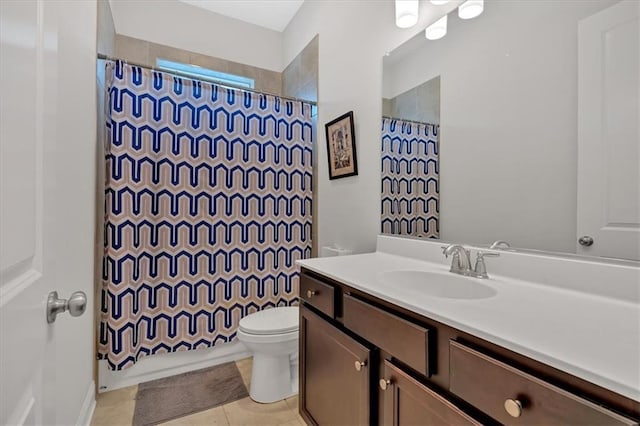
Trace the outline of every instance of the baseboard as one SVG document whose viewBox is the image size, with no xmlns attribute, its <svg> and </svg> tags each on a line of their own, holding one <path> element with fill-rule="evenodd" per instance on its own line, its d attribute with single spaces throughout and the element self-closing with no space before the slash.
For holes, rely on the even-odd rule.
<svg viewBox="0 0 640 426">
<path fill-rule="evenodd" d="M 119 371 L 108 370 L 106 361 L 98 361 L 99 389 L 100 393 L 135 385 L 145 382 L 200 369 L 210 367 L 224 363 L 234 361 L 253 355 L 242 342 L 236 341 L 221 346 L 208 349 L 195 350 L 149 356 L 142 359 L 135 365 L 127 369 Z"/>
<path fill-rule="evenodd" d="M 82 405 L 81 410 L 76 423 L 77 426 L 89 426 L 95 409 L 96 404 L 95 397 L 95 382 L 92 380 L 89 384 L 88 390 Z"/>
</svg>

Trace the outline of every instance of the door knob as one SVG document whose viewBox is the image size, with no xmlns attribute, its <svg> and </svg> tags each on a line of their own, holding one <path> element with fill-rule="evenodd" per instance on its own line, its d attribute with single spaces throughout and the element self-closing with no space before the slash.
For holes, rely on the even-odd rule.
<svg viewBox="0 0 640 426">
<path fill-rule="evenodd" d="M 317 294 L 317 292 L 316 291 L 308 290 L 306 294 L 307 294 L 307 298 L 309 298 L 309 299 L 313 297 L 313 296 Z"/>
<path fill-rule="evenodd" d="M 59 299 L 57 291 L 53 291 L 49 293 L 46 307 L 47 323 L 54 323 L 57 315 L 66 311 L 68 311 L 72 317 L 76 317 L 82 315 L 86 309 L 87 297 L 85 293 L 81 291 L 77 291 L 72 294 L 69 299 Z"/>
<path fill-rule="evenodd" d="M 578 239 L 579 244 L 583 246 L 588 246 L 586 247 L 593 245 L 594 241 L 592 237 L 588 236 L 583 236 Z"/>
</svg>

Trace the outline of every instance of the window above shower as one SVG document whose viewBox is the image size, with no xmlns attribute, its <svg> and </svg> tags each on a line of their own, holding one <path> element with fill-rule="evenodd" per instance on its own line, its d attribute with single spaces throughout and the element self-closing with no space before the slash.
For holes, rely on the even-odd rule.
<svg viewBox="0 0 640 426">
<path fill-rule="evenodd" d="M 258 67 L 251 64 L 236 62 L 223 58 L 195 52 L 128 36 L 117 34 L 115 40 L 115 48 L 114 57 L 133 64 L 137 64 L 171 73 L 177 73 L 175 66 L 190 67 L 179 73 L 184 76 L 185 72 L 193 73 L 190 78 L 212 81 L 213 76 L 217 84 L 268 93 L 281 96 L 283 88 L 283 80 L 281 72 Z M 222 81 L 228 79 L 229 75 L 234 79 L 233 83 Z M 162 67 L 160 61 L 168 61 L 167 67 Z M 210 73 L 220 73 L 224 75 L 204 75 Z M 244 81 L 238 81 L 237 78 L 248 79 Z M 253 86 L 246 84 L 252 80 Z"/>
<path fill-rule="evenodd" d="M 158 58 L 156 61 L 156 67 L 160 70 L 184 75 L 198 79 L 204 80 L 223 85 L 228 86 L 250 89 L 255 89 L 255 79 L 233 74 L 217 71 L 196 65 L 177 62 Z"/>
</svg>

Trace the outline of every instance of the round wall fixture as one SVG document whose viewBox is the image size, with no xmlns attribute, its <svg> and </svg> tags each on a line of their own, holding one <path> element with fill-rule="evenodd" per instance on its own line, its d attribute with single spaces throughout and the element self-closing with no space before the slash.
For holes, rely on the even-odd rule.
<svg viewBox="0 0 640 426">
<path fill-rule="evenodd" d="M 437 40 L 445 36 L 447 32 L 447 14 L 437 21 L 426 28 L 425 33 L 425 37 L 430 40 Z"/>
<path fill-rule="evenodd" d="M 418 19 L 419 0 L 396 0 L 395 3 L 396 21 L 396 25 L 400 28 L 409 28 L 413 26 L 417 23 Z"/>
<path fill-rule="evenodd" d="M 478 16 L 483 12 L 484 6 L 484 0 L 468 0 L 464 3 L 458 7 L 458 16 L 462 19 L 470 19 L 474 18 Z"/>
</svg>

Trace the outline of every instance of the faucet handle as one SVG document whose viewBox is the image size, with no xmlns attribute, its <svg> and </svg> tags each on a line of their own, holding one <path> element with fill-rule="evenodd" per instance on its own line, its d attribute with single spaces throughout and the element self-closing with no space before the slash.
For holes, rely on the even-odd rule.
<svg viewBox="0 0 640 426">
<path fill-rule="evenodd" d="M 477 278 L 488 278 L 486 270 L 486 265 L 483 257 L 499 257 L 501 254 L 490 252 L 486 252 L 478 251 L 476 257 L 476 262 L 474 268 L 474 273 Z"/>
<path fill-rule="evenodd" d="M 481 259 L 481 260 L 485 257 L 498 257 L 501 255 L 498 253 L 492 252 L 488 252 L 478 251 L 477 254 L 477 258 Z"/>
<path fill-rule="evenodd" d="M 449 245 L 444 245 L 439 247 L 442 249 L 442 252 L 446 259 L 449 255 L 448 249 L 455 244 L 451 244 Z M 455 256 L 456 256 L 459 254 L 457 253 L 452 254 Z"/>
<path fill-rule="evenodd" d="M 507 249 L 511 248 L 511 246 L 507 241 L 501 240 L 496 240 L 498 241 L 494 241 L 489 247 L 489 249 Z"/>
</svg>

